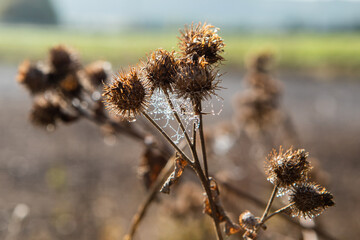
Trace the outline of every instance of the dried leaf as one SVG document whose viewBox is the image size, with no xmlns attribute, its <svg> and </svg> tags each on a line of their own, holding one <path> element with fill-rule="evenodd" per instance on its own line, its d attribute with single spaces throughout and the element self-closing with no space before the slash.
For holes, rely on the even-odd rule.
<svg viewBox="0 0 360 240">
<path fill-rule="evenodd" d="M 181 155 L 177 153 L 177 155 L 175 161 L 175 166 L 174 170 L 162 187 L 160 191 L 160 192 L 168 194 L 170 193 L 170 188 L 173 184 L 177 182 L 183 173 L 184 170 L 188 163 L 187 162 L 185 159 L 183 159 Z"/>
<path fill-rule="evenodd" d="M 221 203 L 220 200 L 219 196 L 220 194 L 216 181 L 212 178 L 210 184 L 210 188 L 213 200 L 217 211 L 216 216 L 219 222 L 224 222 L 227 218 L 227 216 Z M 210 203 L 208 197 L 206 197 L 204 201 L 204 208 L 203 212 L 209 215 L 210 216 L 212 216 L 212 213 Z"/>
<path fill-rule="evenodd" d="M 237 233 L 241 231 L 243 229 L 240 226 L 240 225 L 233 223 L 229 218 L 226 220 L 225 227 L 225 232 L 227 236 L 229 236 Z"/>
<path fill-rule="evenodd" d="M 245 240 L 255 240 L 257 239 L 257 235 L 256 232 L 255 232 L 251 230 L 248 230 L 244 233 L 243 238 Z"/>
<path fill-rule="evenodd" d="M 220 195 L 219 189 L 217 184 L 215 180 L 211 177 L 210 184 L 210 188 L 215 205 L 217 213 L 216 214 L 216 218 L 217 218 L 219 222 L 225 222 L 225 232 L 227 236 L 233 235 L 233 234 L 237 233 L 243 229 L 237 224 L 233 223 L 229 217 L 227 215 L 221 203 L 219 195 Z M 204 201 L 204 208 L 203 212 L 211 216 L 212 216 L 212 213 L 210 203 L 208 198 L 207 197 Z"/>
<path fill-rule="evenodd" d="M 147 189 L 149 189 L 153 184 L 157 178 L 163 168 L 166 164 L 167 162 L 167 158 L 157 149 L 151 145 L 146 148 L 146 149 L 142 157 L 142 159 L 139 167 L 138 168 L 138 173 L 144 182 L 146 190 Z"/>
</svg>

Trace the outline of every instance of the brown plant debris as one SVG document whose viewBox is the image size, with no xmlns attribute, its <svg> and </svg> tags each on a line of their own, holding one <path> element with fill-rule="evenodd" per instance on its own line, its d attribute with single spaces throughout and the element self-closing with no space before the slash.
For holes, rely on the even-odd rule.
<svg viewBox="0 0 360 240">
<path fill-rule="evenodd" d="M 294 216 L 301 216 L 305 218 L 307 217 L 312 218 L 319 215 L 327 208 L 335 205 L 333 199 L 333 195 L 329 192 L 323 187 L 314 183 L 301 183 L 293 186 L 291 190 L 290 197 L 290 202 L 295 203 L 291 207 L 293 217 Z"/>
<path fill-rule="evenodd" d="M 160 192 L 168 194 L 170 193 L 170 187 L 178 181 L 182 175 L 186 166 L 187 166 L 188 162 L 184 159 L 183 159 L 181 155 L 177 153 L 175 161 L 175 167 L 173 172 L 172 173 L 163 185 L 161 189 L 160 188 Z"/>
</svg>

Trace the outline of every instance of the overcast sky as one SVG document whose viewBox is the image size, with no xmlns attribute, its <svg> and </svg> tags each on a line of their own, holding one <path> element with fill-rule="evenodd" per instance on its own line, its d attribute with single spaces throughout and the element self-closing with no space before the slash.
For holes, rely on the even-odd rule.
<svg viewBox="0 0 360 240">
<path fill-rule="evenodd" d="M 161 26 L 182 24 L 200 21 L 206 21 L 218 26 L 235 26 L 261 28 L 268 28 L 291 25 L 312 25 L 326 28 L 334 25 L 355 24 L 360 22 L 360 1 L 350 0 L 220 0 L 183 0 L 179 1 L 163 0 L 140 0 L 134 1 L 126 0 L 52 0 L 59 11 L 62 22 L 69 25 L 77 25 L 77 24 L 103 28 L 108 27 L 118 27 L 137 24 L 140 25 L 159 25 Z"/>
</svg>

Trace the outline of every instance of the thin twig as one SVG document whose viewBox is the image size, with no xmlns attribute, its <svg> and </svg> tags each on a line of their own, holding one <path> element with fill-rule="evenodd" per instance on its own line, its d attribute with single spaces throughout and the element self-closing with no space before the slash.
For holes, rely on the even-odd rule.
<svg viewBox="0 0 360 240">
<path fill-rule="evenodd" d="M 266 217 L 263 221 L 263 223 L 264 223 L 272 217 L 285 211 L 291 207 L 291 206 L 295 204 L 293 202 L 275 211 Z"/>
<path fill-rule="evenodd" d="M 193 144 L 195 151 L 196 149 L 196 122 L 194 122 L 193 127 L 193 139 L 192 146 Z"/>
<path fill-rule="evenodd" d="M 162 128 L 145 112 L 142 112 L 142 113 L 145 117 L 165 138 L 175 149 L 188 163 L 192 165 L 193 163 L 180 148 L 176 145 Z"/>
<path fill-rule="evenodd" d="M 85 111 L 79 107 L 77 107 L 73 106 L 73 109 L 79 114 L 89 120 L 95 123 L 100 125 L 107 124 L 111 125 L 117 132 L 121 132 L 126 134 L 134 139 L 144 141 L 145 137 L 145 135 L 136 131 L 132 128 L 130 128 L 124 127 L 119 124 L 108 119 L 103 118 L 103 119 L 96 118 L 92 115 Z"/>
<path fill-rule="evenodd" d="M 173 169 L 173 164 L 175 156 L 174 154 L 168 161 L 164 168 L 161 171 L 159 175 L 153 184 L 144 200 L 140 205 L 136 213 L 133 217 L 131 224 L 130 229 L 128 234 L 124 236 L 124 240 L 132 240 L 137 230 L 140 223 L 144 217 L 151 203 L 155 198 L 156 195 L 159 191 L 164 183 L 171 173 Z M 182 150 L 185 146 L 185 143 L 181 142 L 179 145 Z"/>
<path fill-rule="evenodd" d="M 210 182 L 206 178 L 204 174 L 198 161 L 193 165 L 193 167 L 194 169 L 199 178 L 202 185 L 206 193 L 207 197 L 208 198 L 211 210 L 211 216 L 213 219 L 213 223 L 214 223 L 217 234 L 218 240 L 222 240 L 223 239 L 222 234 L 220 227 L 220 223 L 218 218 L 217 217 L 217 210 L 212 194 L 209 184 Z"/>
<path fill-rule="evenodd" d="M 205 142 L 203 127 L 203 123 L 202 110 L 201 102 L 200 101 L 198 109 L 200 110 L 199 115 L 199 130 L 201 146 L 203 157 L 203 161 L 205 177 L 206 177 L 207 181 L 209 181 L 208 166 L 207 162 L 207 158 Z"/>
<path fill-rule="evenodd" d="M 262 224 L 264 220 L 267 216 L 269 212 L 274 199 L 277 193 L 278 189 L 277 185 L 274 185 L 274 187 L 270 198 L 268 202 L 265 210 L 260 220 L 260 224 Z"/>
</svg>

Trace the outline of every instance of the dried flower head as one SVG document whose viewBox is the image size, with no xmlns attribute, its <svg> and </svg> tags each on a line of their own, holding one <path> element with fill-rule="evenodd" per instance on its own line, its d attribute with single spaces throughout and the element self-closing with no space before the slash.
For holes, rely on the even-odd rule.
<svg viewBox="0 0 360 240">
<path fill-rule="evenodd" d="M 294 216 L 301 216 L 305 218 L 307 217 L 312 218 L 320 214 L 327 208 L 335 205 L 333 199 L 333 195 L 325 189 L 325 188 L 314 183 L 301 183 L 293 186 L 290 196 L 290 202 L 295 203 L 291 207 L 293 217 Z"/>
<path fill-rule="evenodd" d="M 72 72 L 68 74 L 63 78 L 61 80 L 59 83 L 60 90 L 64 93 L 68 95 L 70 94 L 72 96 L 76 96 L 80 93 L 81 87 L 79 80 L 79 78 L 76 72 Z"/>
<path fill-rule="evenodd" d="M 46 83 L 46 76 L 37 66 L 30 63 L 31 62 L 27 60 L 23 62 L 19 66 L 18 70 L 17 81 L 21 84 L 22 84 L 33 94 L 35 94 L 41 92 L 45 89 Z"/>
<path fill-rule="evenodd" d="M 217 33 L 218 28 L 211 25 L 198 23 L 197 25 L 191 24 L 190 28 L 186 25 L 184 30 L 179 32 L 182 34 L 179 38 L 179 47 L 183 53 L 184 57 L 192 59 L 193 61 L 197 61 L 199 57 L 205 57 L 206 61 L 210 64 L 223 60 L 223 57 L 219 55 L 225 50 L 223 50 L 224 44 L 222 38 L 221 39 Z"/>
<path fill-rule="evenodd" d="M 291 148 L 284 152 L 281 146 L 278 154 L 274 148 L 273 152 L 267 158 L 265 171 L 268 176 L 268 180 L 275 185 L 285 188 L 295 183 L 299 183 L 307 180 L 309 172 L 311 168 L 310 164 L 307 159 L 308 153 L 303 149 L 299 149 L 295 151 Z"/>
<path fill-rule="evenodd" d="M 51 48 L 49 52 L 49 62 L 51 67 L 51 71 L 60 74 L 62 74 L 75 69 L 78 67 L 77 58 L 76 54 L 73 51 L 66 47 L 62 45 L 58 45 L 58 46 Z"/>
<path fill-rule="evenodd" d="M 190 99 L 193 103 L 193 104 L 197 105 L 203 100 L 209 99 L 213 95 L 215 95 L 215 91 L 220 88 L 218 85 L 220 81 L 217 78 L 217 72 L 208 68 L 208 64 L 202 56 L 197 63 L 190 61 L 183 61 L 178 64 L 177 76 L 174 89 L 178 96 L 186 99 Z"/>
<path fill-rule="evenodd" d="M 76 116 L 72 116 L 67 113 L 63 112 L 59 104 L 51 102 L 46 99 L 41 97 L 41 98 L 36 99 L 33 106 L 30 114 L 30 118 L 31 122 L 35 125 L 47 127 L 49 125 L 53 125 L 55 126 L 57 121 L 59 120 L 63 122 L 71 122 L 79 118 Z"/>
<path fill-rule="evenodd" d="M 95 88 L 99 87 L 103 82 L 107 82 L 108 79 L 110 75 L 111 69 L 111 65 L 109 62 L 105 61 L 96 61 L 86 66 L 85 69 L 86 74 L 88 77 L 89 83 Z"/>
<path fill-rule="evenodd" d="M 272 51 L 266 50 L 268 51 L 263 51 L 255 54 L 249 57 L 246 64 L 249 70 L 251 71 L 263 73 L 266 73 L 270 71 L 272 67 L 274 60 L 274 55 Z"/>
<path fill-rule="evenodd" d="M 150 88 L 148 82 L 141 78 L 136 68 L 130 68 L 129 72 L 119 72 L 114 78 L 113 83 L 109 85 L 105 85 L 103 95 L 104 101 L 108 108 L 121 117 L 129 119 L 133 118 L 147 108 L 148 100 L 150 96 Z"/>
<path fill-rule="evenodd" d="M 245 94 L 240 95 L 234 100 L 234 104 L 238 105 L 237 112 L 237 116 L 240 121 L 241 122 L 248 126 L 252 124 L 256 125 L 257 127 L 262 128 L 266 127 L 270 123 L 271 123 L 274 118 L 274 116 L 277 112 L 278 102 L 273 99 L 270 95 L 264 94 L 262 92 L 249 90 L 243 93 Z"/>
<path fill-rule="evenodd" d="M 248 210 L 244 212 L 239 216 L 239 220 L 240 226 L 244 228 L 244 229 L 251 230 L 255 229 L 255 228 L 259 222 L 257 218 L 249 211 Z"/>
<path fill-rule="evenodd" d="M 256 73 L 251 73 L 246 77 L 246 81 L 253 91 L 258 91 L 265 95 L 269 95 L 270 98 L 271 96 L 274 102 L 279 102 L 281 96 L 282 90 L 282 86 L 280 82 L 273 78 L 272 78 L 270 74 L 266 73 L 260 73 L 254 72 Z"/>
<path fill-rule="evenodd" d="M 161 49 L 157 49 L 149 56 L 144 68 L 145 73 L 147 78 L 152 85 L 153 90 L 159 88 L 165 90 L 171 90 L 171 85 L 175 82 L 176 68 L 176 62 L 174 52 L 169 52 L 165 50 Z"/>
</svg>

